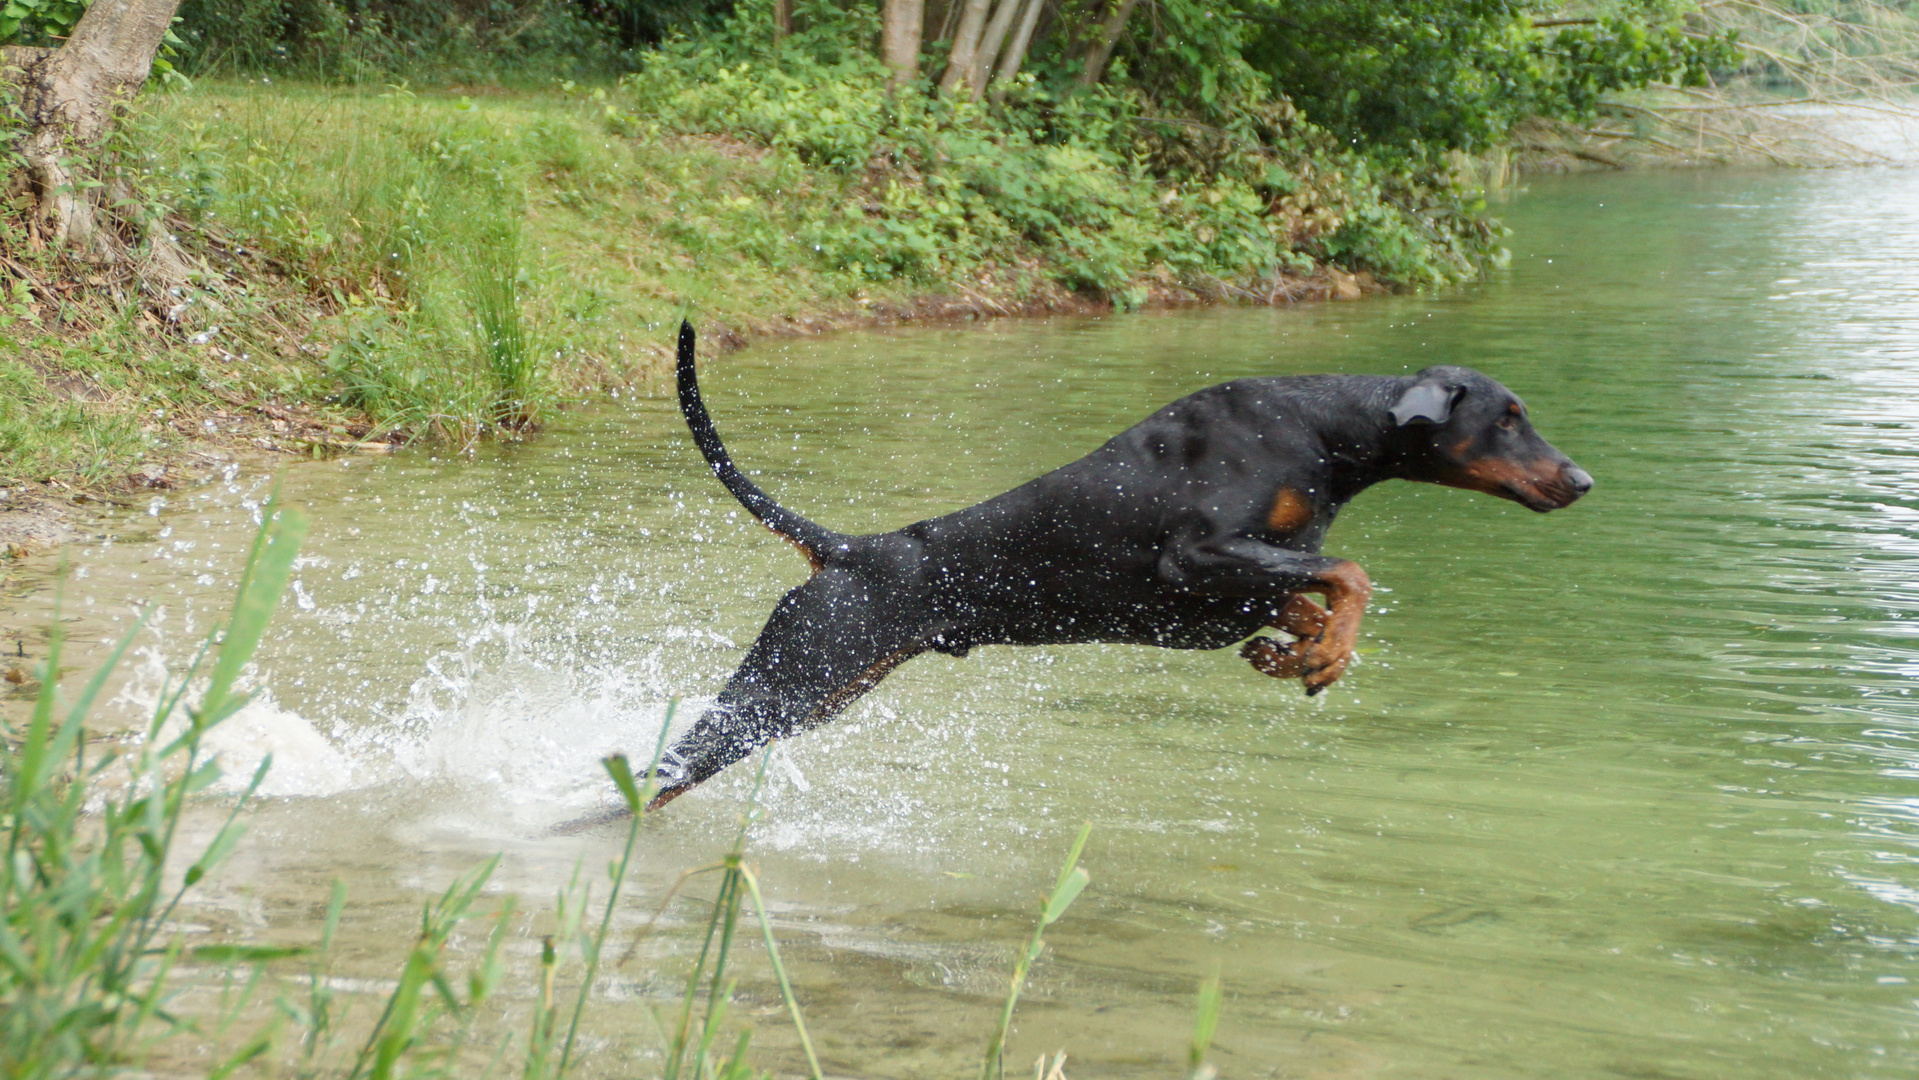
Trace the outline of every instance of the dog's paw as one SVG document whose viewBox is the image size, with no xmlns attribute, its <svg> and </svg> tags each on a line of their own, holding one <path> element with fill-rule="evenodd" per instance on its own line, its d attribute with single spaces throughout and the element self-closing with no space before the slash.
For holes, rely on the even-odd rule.
<svg viewBox="0 0 1919 1080">
<path fill-rule="evenodd" d="M 1301 643 L 1286 643 L 1274 638 L 1261 636 L 1252 639 L 1241 645 L 1240 654 L 1255 670 L 1271 677 L 1282 679 L 1300 678 L 1307 671 L 1307 655 Z"/>
<path fill-rule="evenodd" d="M 1302 664 L 1303 672 L 1301 676 L 1308 697 L 1316 695 L 1341 678 L 1354 659 L 1354 651 L 1349 644 L 1316 643 L 1305 651 Z"/>
<path fill-rule="evenodd" d="M 662 754 L 658 764 L 653 771 L 654 787 L 656 791 L 665 791 L 689 786 L 690 768 L 680 755 L 672 750 L 666 750 Z"/>
</svg>

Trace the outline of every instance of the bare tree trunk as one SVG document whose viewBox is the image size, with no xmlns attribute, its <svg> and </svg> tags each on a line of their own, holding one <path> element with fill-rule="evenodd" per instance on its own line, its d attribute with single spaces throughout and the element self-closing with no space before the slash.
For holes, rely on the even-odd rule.
<svg viewBox="0 0 1919 1080">
<path fill-rule="evenodd" d="M 109 190 L 75 164 L 100 146 L 112 125 L 117 109 L 143 85 L 180 0 L 93 0 L 64 46 L 56 50 L 7 48 L 5 62 L 19 71 L 20 109 L 28 131 L 19 147 L 35 197 L 34 222 L 44 239 L 89 259 L 108 260 L 114 257 L 113 237 L 101 224 L 98 192 Z"/>
<path fill-rule="evenodd" d="M 791 0 L 774 0 L 773 14 L 774 30 L 774 39 L 775 45 L 793 33 L 793 26 L 791 6 Z"/>
<path fill-rule="evenodd" d="M 942 10 L 942 14 L 938 30 L 932 34 L 932 41 L 948 41 L 954 33 L 957 21 L 965 5 L 961 0 L 947 0 Z"/>
<path fill-rule="evenodd" d="M 1139 0 L 1117 0 L 1114 8 L 1102 25 L 1096 37 L 1087 50 L 1077 82 L 1080 89 L 1090 88 L 1099 82 L 1130 17 Z"/>
<path fill-rule="evenodd" d="M 993 97 L 996 102 L 1003 98 L 1007 88 L 1018 73 L 1029 48 L 1037 24 L 1047 0 L 1027 0 L 1027 6 L 1011 41 L 1004 51 L 993 85 Z"/>
<path fill-rule="evenodd" d="M 897 90 L 912 83 L 918 74 L 917 63 L 924 22 L 924 0 L 884 0 L 882 35 L 883 61 L 892 72 L 889 82 L 891 88 Z"/>
<path fill-rule="evenodd" d="M 991 0 L 966 0 L 950 53 L 949 60 L 940 84 L 942 94 L 954 94 L 969 76 L 991 5 Z"/>
<path fill-rule="evenodd" d="M 1015 17 L 1023 7 L 1022 0 L 1000 0 L 985 30 L 966 76 L 972 99 L 977 102 L 983 97 L 988 79 L 993 69 L 1004 41 Z"/>
</svg>

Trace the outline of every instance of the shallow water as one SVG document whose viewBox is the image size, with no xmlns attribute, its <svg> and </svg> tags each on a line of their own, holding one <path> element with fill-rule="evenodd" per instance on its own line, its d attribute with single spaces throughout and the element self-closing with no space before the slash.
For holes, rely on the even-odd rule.
<svg viewBox="0 0 1919 1080">
<path fill-rule="evenodd" d="M 752 842 L 829 1072 L 859 1077 L 953 1077 L 973 1068 L 1037 898 L 1081 821 L 1093 821 L 1089 891 L 1057 926 L 1017 1024 L 1008 1067 L 1064 1047 L 1071 1076 L 1169 1076 L 1180 1070 L 1197 980 L 1217 970 L 1228 993 L 1215 1056 L 1225 1076 L 1908 1076 L 1919 1060 L 1919 482 L 1919 170 L 1590 176 L 1542 182 L 1505 209 L 1515 258 L 1492 281 L 1438 295 L 1277 310 L 1216 310 L 867 333 L 757 347 L 707 364 L 707 399 L 735 457 L 786 504 L 845 532 L 892 528 L 978 500 L 1073 458 L 1177 395 L 1238 375 L 1475 365 L 1526 398 L 1541 430 L 1599 480 L 1581 504 L 1548 516 L 1467 492 L 1392 483 L 1362 494 L 1333 529 L 1326 551 L 1362 562 L 1379 586 L 1355 671 L 1316 700 L 1217 654 L 1089 645 L 916 658 L 839 721 L 774 753 Z M 537 910 L 584 860 L 591 874 L 618 846 L 612 832 L 551 840 L 542 829 L 603 804 L 598 755 L 649 752 L 668 697 L 709 700 L 802 563 L 711 482 L 666 400 L 635 400 L 566 416 L 540 441 L 449 463 L 414 455 L 289 468 L 284 488 L 316 516 L 297 588 L 257 667 L 264 698 L 221 736 L 236 766 L 275 752 L 270 799 L 238 859 L 194 918 L 207 935 L 284 941 L 314 934 L 332 876 L 351 889 L 340 973 L 389 976 L 425 897 L 496 850 L 507 854 L 495 883 Z M 144 597 L 164 608 L 119 706 L 130 717 L 226 602 L 266 478 L 245 474 L 107 523 L 112 540 L 75 549 L 65 608 L 77 638 L 102 638 Z M 644 921 L 676 874 L 725 849 L 752 778 L 741 765 L 648 823 L 628 926 Z M 668 998 L 690 933 L 684 908 L 608 985 L 588 1070 L 623 1075 L 654 1041 L 634 997 Z M 762 1063 L 788 1072 L 797 1063 L 764 972 L 749 964 L 744 987 Z M 44 573 L 0 600 L 5 630 L 44 623 L 52 601 Z M 515 1008 L 528 1004 L 536 942 L 516 951 Z"/>
</svg>

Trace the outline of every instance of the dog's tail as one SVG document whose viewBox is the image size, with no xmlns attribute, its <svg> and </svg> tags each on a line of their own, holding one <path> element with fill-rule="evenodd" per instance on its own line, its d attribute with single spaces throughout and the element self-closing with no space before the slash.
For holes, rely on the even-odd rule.
<svg viewBox="0 0 1919 1080">
<path fill-rule="evenodd" d="M 793 545 L 818 570 L 824 566 L 825 554 L 847 538 L 777 504 L 733 464 L 705 407 L 698 388 L 695 371 L 695 331 L 684 319 L 679 333 L 677 361 L 677 385 L 680 408 L 695 442 L 716 476 L 733 496 L 766 527 Z"/>
</svg>

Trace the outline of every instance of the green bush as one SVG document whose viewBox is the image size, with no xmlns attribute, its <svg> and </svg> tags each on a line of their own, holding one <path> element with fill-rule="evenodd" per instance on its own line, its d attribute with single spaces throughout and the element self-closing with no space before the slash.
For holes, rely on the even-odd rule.
<svg viewBox="0 0 1919 1080">
<path fill-rule="evenodd" d="M 839 178 L 842 189 L 836 210 L 805 223 L 794 238 L 826 268 L 874 280 L 904 278 L 932 286 L 994 267 L 1034 264 L 1066 286 L 1130 303 L 1153 278 L 1200 287 L 1243 284 L 1331 260 L 1392 282 L 1427 284 L 1461 279 L 1493 252 L 1493 236 L 1469 198 L 1437 170 L 1391 192 L 1374 181 L 1369 163 L 1302 119 L 1281 99 L 1243 101 L 1227 128 L 1154 116 L 1142 94 L 1100 88 L 1077 94 L 1049 89 L 1040 78 L 1027 78 L 998 105 L 887 90 L 887 71 L 855 44 L 871 28 L 834 8 L 818 8 L 800 32 L 775 48 L 763 34 L 763 4 L 747 4 L 725 33 L 663 47 L 625 84 L 614 123 L 625 134 L 747 138 L 769 149 L 789 172 L 819 171 Z M 1235 93 L 1256 94 L 1259 80 L 1250 77 Z"/>
<path fill-rule="evenodd" d="M 1673 0 L 1616 0 L 1579 6 L 1570 18 L 1561 12 L 1565 5 L 1518 0 L 1257 0 L 1243 4 L 1240 23 L 1252 29 L 1239 53 L 1318 122 L 1340 136 L 1397 159 L 1451 149 L 1478 150 L 1503 142 L 1516 122 L 1535 115 L 1576 119 L 1590 116 L 1604 92 L 1660 81 L 1703 86 L 1708 70 L 1734 62 L 1737 52 L 1730 37 L 1688 34 L 1682 17 L 1693 5 Z"/>
<path fill-rule="evenodd" d="M 562 0 L 455 0 L 444 4 L 409 0 L 184 0 L 179 11 L 177 64 L 193 77 L 233 73 L 303 75 L 379 84 L 402 79 L 447 82 L 545 81 L 554 77 L 610 77 L 630 65 L 630 51 L 640 40 L 623 40 L 622 26 L 633 22 L 628 9 L 650 27 L 697 26 L 699 9 L 681 10 L 686 4 L 591 5 Z"/>
</svg>

